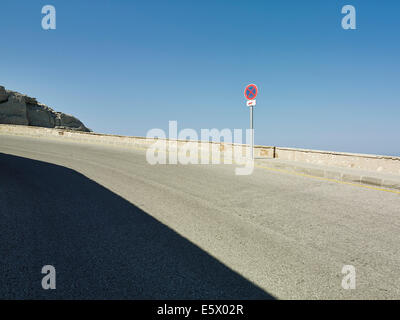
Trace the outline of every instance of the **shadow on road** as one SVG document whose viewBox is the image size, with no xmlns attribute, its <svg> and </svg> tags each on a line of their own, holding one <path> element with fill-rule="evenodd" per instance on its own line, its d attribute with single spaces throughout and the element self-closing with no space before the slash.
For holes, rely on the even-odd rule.
<svg viewBox="0 0 400 320">
<path fill-rule="evenodd" d="M 76 171 L 57 165 L 0 153 L 0 299 L 227 299 L 272 299 L 273 297 L 218 261 L 198 247 L 126 200 Z M 41 286 L 41 268 L 49 263 L 57 269 L 57 290 L 43 290 Z"/>
</svg>

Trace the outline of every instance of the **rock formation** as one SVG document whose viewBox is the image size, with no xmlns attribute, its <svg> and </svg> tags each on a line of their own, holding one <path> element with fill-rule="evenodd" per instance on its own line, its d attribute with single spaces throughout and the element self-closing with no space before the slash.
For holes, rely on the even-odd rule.
<svg viewBox="0 0 400 320">
<path fill-rule="evenodd" d="M 68 129 L 88 132 L 92 131 L 86 127 L 81 121 L 74 117 L 60 112 L 57 112 L 45 105 L 40 103 L 35 99 L 19 93 L 17 92 L 7 90 L 2 86 L 0 86 L 0 124 L 8 124 L 25 125 L 51 128 Z"/>
</svg>

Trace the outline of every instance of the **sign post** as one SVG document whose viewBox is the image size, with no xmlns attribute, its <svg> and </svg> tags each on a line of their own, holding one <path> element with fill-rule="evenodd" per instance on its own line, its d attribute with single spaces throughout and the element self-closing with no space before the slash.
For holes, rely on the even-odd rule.
<svg viewBox="0 0 400 320">
<path fill-rule="evenodd" d="M 251 84 L 247 86 L 246 87 L 244 93 L 245 97 L 248 101 L 246 103 L 247 106 L 250 107 L 250 122 L 251 142 L 250 151 L 251 159 L 254 160 L 254 139 L 253 112 L 253 108 L 256 104 L 256 100 L 255 99 L 258 93 L 258 89 L 256 85 L 255 84 Z"/>
<path fill-rule="evenodd" d="M 253 118 L 253 106 L 250 106 L 250 121 L 251 139 L 251 150 L 250 155 L 252 160 L 254 160 L 254 135 Z"/>
</svg>

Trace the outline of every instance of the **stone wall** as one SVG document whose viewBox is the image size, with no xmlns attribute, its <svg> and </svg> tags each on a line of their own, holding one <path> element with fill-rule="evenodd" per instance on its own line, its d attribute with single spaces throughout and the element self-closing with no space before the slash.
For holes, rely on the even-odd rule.
<svg viewBox="0 0 400 320">
<path fill-rule="evenodd" d="M 302 149 L 286 148 L 267 146 L 255 146 L 254 151 L 255 157 L 266 158 L 276 158 L 284 160 L 296 161 L 302 163 L 307 163 L 338 167 L 351 168 L 375 172 L 400 175 L 400 157 L 345 153 Z M 125 147 L 132 147 L 145 149 L 151 146 L 156 140 L 142 137 L 138 137 L 111 135 L 48 128 L 44 128 L 15 125 L 0 125 L 0 134 L 8 134 L 32 137 L 39 137 L 79 142 L 92 143 Z M 199 150 L 210 149 L 210 147 L 224 153 L 231 152 L 233 144 L 192 141 L 188 143 L 197 146 Z M 174 149 L 178 150 L 184 146 L 187 147 L 187 141 L 168 140 L 169 145 Z M 248 146 L 243 145 L 234 145 L 242 150 L 244 154 Z"/>
</svg>

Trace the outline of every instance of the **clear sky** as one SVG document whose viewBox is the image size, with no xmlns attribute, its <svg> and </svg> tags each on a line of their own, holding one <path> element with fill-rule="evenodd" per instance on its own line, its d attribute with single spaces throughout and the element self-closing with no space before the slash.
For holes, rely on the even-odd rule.
<svg viewBox="0 0 400 320">
<path fill-rule="evenodd" d="M 353 152 L 400 155 L 400 0 L 376 0 L 237 1 L 233 0 L 194 1 L 50 0 L 42 1 L 1 0 L 0 85 L 33 96 L 56 110 L 74 115 L 96 132 L 143 136 L 152 128 L 167 129 L 169 120 L 177 120 L 179 129 L 188 128 L 248 128 L 249 112 L 242 92 L 246 84 L 255 83 L 259 89 L 255 111 L 255 143 L 259 144 Z M 57 29 L 45 31 L 41 28 L 42 7 L 48 3 L 56 7 Z M 348 3 L 356 8 L 357 30 L 343 30 L 341 8 Z"/>
</svg>

